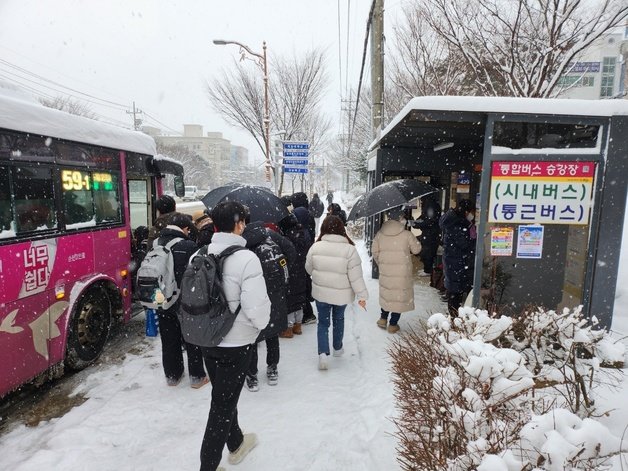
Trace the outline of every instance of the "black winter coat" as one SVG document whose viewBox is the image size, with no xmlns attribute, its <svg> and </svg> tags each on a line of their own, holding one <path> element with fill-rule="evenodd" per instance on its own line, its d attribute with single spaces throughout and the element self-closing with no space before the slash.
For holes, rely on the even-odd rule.
<svg viewBox="0 0 628 471">
<path fill-rule="evenodd" d="M 184 272 L 189 262 L 190 257 L 195 253 L 198 248 L 195 242 L 189 239 L 183 232 L 166 227 L 161 229 L 158 241 L 160 245 L 165 245 L 175 238 L 179 237 L 185 239 L 173 245 L 172 249 L 175 277 L 178 286 L 180 287 L 183 275 Z"/>
<path fill-rule="evenodd" d="M 214 233 L 214 224 L 209 224 L 198 230 L 196 239 L 197 245 L 200 248 L 210 243 Z"/>
<path fill-rule="evenodd" d="M 469 291 L 472 287 L 474 270 L 475 256 L 475 249 L 476 239 L 471 237 L 471 233 L 470 229 L 472 225 L 464 216 L 454 209 L 449 209 L 440 219 L 440 225 L 443 235 L 443 243 L 444 253 L 443 260 L 445 276 L 445 286 L 450 293 L 460 293 Z"/>
<path fill-rule="evenodd" d="M 305 207 L 298 207 L 293 210 L 293 214 L 294 214 L 301 225 L 307 232 L 309 236 L 311 243 L 313 243 L 315 239 L 315 220 L 309 212 Z"/>
<path fill-rule="evenodd" d="M 320 218 L 324 212 L 325 208 L 324 205 L 318 196 L 314 196 L 316 197 L 313 197 L 309 204 L 309 208 L 311 215 L 315 218 Z"/>
<path fill-rule="evenodd" d="M 308 300 L 308 275 L 305 269 L 305 263 L 307 254 L 312 244 L 306 231 L 300 225 L 296 225 L 285 229 L 283 234 L 293 245 L 295 252 L 295 261 L 289 268 L 290 276 L 288 306 L 288 312 L 291 313 L 303 308 Z"/>
<path fill-rule="evenodd" d="M 412 223 L 412 227 L 416 228 L 421 230 L 421 234 L 418 239 L 422 246 L 420 256 L 435 257 L 439 244 L 440 244 L 441 232 L 439 221 L 441 214 L 440 208 L 436 202 L 430 200 L 423 208 L 420 218 L 416 220 Z M 429 208 L 431 211 L 431 218 L 428 212 Z"/>
<path fill-rule="evenodd" d="M 271 303 L 271 310 L 269 324 L 260 334 L 257 341 L 272 337 L 287 329 L 287 320 L 288 308 L 287 304 L 288 294 L 288 286 L 283 280 L 269 279 L 269 274 L 265 271 L 264 276 L 267 288 L 267 293 Z M 246 241 L 246 247 L 250 250 L 256 253 L 263 267 L 267 265 L 268 259 L 263 259 L 263 257 L 277 258 L 277 265 L 279 265 L 279 258 L 289 259 L 281 250 L 281 246 L 275 243 L 271 235 L 272 231 L 266 228 L 262 222 L 254 222 L 247 225 L 246 226 L 242 236 Z M 269 250 L 256 251 L 256 248 L 269 241 L 276 250 L 275 254 Z"/>
</svg>

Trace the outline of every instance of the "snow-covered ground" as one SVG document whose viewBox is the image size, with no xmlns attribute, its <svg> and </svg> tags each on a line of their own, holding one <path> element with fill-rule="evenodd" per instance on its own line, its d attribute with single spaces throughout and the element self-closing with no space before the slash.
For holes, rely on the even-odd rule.
<svg viewBox="0 0 628 471">
<path fill-rule="evenodd" d="M 317 369 L 316 326 L 306 325 L 303 336 L 281 340 L 280 380 L 278 386 L 270 386 L 263 380 L 265 349 L 260 343 L 260 391 L 255 393 L 244 390 L 239 403 L 239 419 L 244 432 L 257 432 L 259 439 L 259 446 L 238 466 L 223 465 L 228 469 L 255 470 L 390 470 L 400 469 L 396 459 L 394 427 L 390 420 L 395 411 L 387 348 L 392 336 L 374 325 L 379 315 L 377 282 L 371 279 L 364 246 L 360 246 L 370 297 L 367 313 L 354 304 L 346 313 L 344 358 L 330 358 L 330 370 L 321 372 Z M 37 427 L 16 426 L 0 438 L 1 469 L 17 471 L 71 470 L 193 470 L 199 468 L 199 450 L 209 408 L 211 386 L 193 391 L 186 380 L 174 389 L 166 386 L 160 361 L 161 349 L 159 340 L 144 339 L 142 352 L 129 353 L 123 363 L 91 374 L 75 393 L 84 393 L 90 399 L 59 418 L 40 423 Z M 445 307 L 434 290 L 426 286 L 416 286 L 415 291 L 417 311 L 402 315 L 400 324 L 403 330 Z M 608 391 L 600 404 L 614 410 L 612 417 L 601 419 L 615 434 L 621 436 L 628 421 L 628 403 L 616 399 L 628 397 L 628 380 L 624 380 L 622 392 Z M 617 328 L 625 335 L 628 331 L 628 250 L 624 250 L 615 312 Z M 628 249 L 628 231 L 624 230 L 624 248 Z M 618 458 L 614 469 L 621 469 Z"/>
</svg>

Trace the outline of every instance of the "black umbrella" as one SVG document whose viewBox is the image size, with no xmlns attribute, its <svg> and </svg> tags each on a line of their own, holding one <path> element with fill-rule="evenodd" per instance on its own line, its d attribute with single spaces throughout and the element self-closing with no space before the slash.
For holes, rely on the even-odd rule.
<svg viewBox="0 0 628 471">
<path fill-rule="evenodd" d="M 218 203 L 229 201 L 236 201 L 241 203 L 249 208 L 251 215 L 251 221 L 273 222 L 277 222 L 289 215 L 289 211 L 279 197 L 273 194 L 269 189 L 264 187 L 233 183 L 213 189 L 203 197 L 202 201 L 209 210 L 213 209 Z"/>
<path fill-rule="evenodd" d="M 406 204 L 412 200 L 438 191 L 438 189 L 422 181 L 413 179 L 403 179 L 385 183 L 376 187 L 360 197 L 352 208 L 348 217 L 348 221 L 370 216 L 398 206 Z"/>
</svg>

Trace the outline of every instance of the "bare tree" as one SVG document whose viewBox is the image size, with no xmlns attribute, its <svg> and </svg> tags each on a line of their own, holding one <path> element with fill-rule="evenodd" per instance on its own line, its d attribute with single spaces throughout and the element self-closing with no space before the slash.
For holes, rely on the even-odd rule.
<svg viewBox="0 0 628 471">
<path fill-rule="evenodd" d="M 324 146 L 325 137 L 331 126 L 331 121 L 321 110 L 321 103 L 328 81 L 323 51 L 315 49 L 301 56 L 288 58 L 279 57 L 272 61 L 269 67 L 270 106 L 271 128 L 281 131 L 284 140 L 307 140 L 311 143 L 310 153 L 322 152 L 317 146 Z M 230 124 L 246 129 L 256 141 L 260 149 L 265 153 L 264 112 L 263 86 L 259 70 L 255 70 L 236 63 L 232 68 L 222 71 L 219 77 L 207 81 L 207 92 L 213 108 Z M 284 173 L 282 167 L 279 193 L 283 187 Z"/>
<path fill-rule="evenodd" d="M 579 54 L 610 29 L 621 24 L 628 16 L 628 7 L 625 0 L 603 0 L 595 2 L 579 0 L 413 0 L 413 7 L 408 10 L 405 22 L 396 29 L 403 37 L 397 37 L 399 52 L 395 70 L 399 83 L 403 83 L 410 93 L 419 94 L 449 92 L 463 93 L 467 89 L 482 95 L 504 95 L 526 97 L 553 97 L 559 92 L 558 81 L 561 75 L 568 71 Z M 407 81 L 418 70 L 417 81 Z"/>
<path fill-rule="evenodd" d="M 167 145 L 157 142 L 156 146 L 158 154 L 162 154 L 179 162 L 183 167 L 185 176 L 186 184 L 195 185 L 201 188 L 205 188 L 212 187 L 215 183 L 212 177 L 213 174 L 211 166 L 208 162 L 198 155 L 188 149 L 182 145 Z"/>
<path fill-rule="evenodd" d="M 40 98 L 40 103 L 47 107 L 64 111 L 70 114 L 86 117 L 92 119 L 97 120 L 97 116 L 88 105 L 77 100 L 73 100 L 71 97 L 56 96 L 54 99 Z"/>
</svg>

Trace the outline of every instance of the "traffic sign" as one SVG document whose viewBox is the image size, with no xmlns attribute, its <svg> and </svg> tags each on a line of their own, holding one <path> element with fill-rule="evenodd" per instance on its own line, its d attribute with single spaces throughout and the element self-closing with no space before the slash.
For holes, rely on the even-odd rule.
<svg viewBox="0 0 628 471">
<path fill-rule="evenodd" d="M 286 173 L 290 173 L 303 174 L 308 173 L 308 168 L 306 167 L 284 167 L 284 172 Z"/>
<path fill-rule="evenodd" d="M 308 157 L 309 155 L 309 151 L 305 150 L 306 151 L 285 151 L 284 149 L 283 156 L 286 157 Z"/>
<path fill-rule="evenodd" d="M 309 150 L 309 143 L 307 142 L 293 141 L 284 141 L 283 143 L 283 147 L 284 151 L 287 150 Z"/>
<path fill-rule="evenodd" d="M 308 160 L 306 159 L 285 159 L 285 157 L 283 161 L 284 165 L 299 165 L 303 166 L 304 165 L 308 165 Z"/>
</svg>

